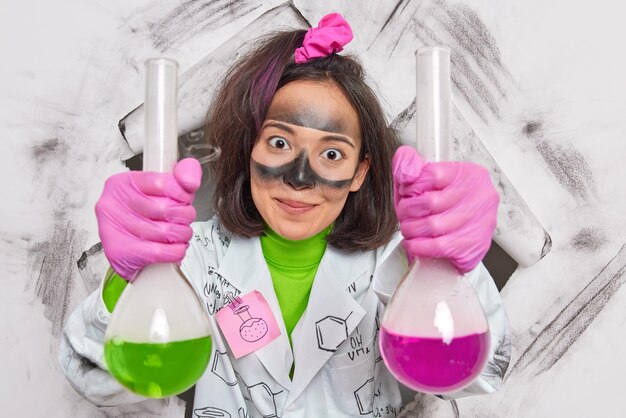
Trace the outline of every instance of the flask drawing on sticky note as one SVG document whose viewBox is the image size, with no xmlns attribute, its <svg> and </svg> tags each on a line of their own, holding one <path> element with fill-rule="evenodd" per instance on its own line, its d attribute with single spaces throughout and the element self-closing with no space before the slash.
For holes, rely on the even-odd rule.
<svg viewBox="0 0 626 418">
<path fill-rule="evenodd" d="M 255 342 L 263 338 L 268 333 L 268 325 L 264 319 L 252 317 L 249 310 L 251 306 L 247 305 L 242 305 L 242 298 L 236 297 L 228 307 L 241 319 L 242 323 L 239 329 L 239 333 L 242 339 L 248 342 Z"/>
<path fill-rule="evenodd" d="M 281 335 L 281 331 L 273 311 L 268 302 L 259 291 L 255 291 L 234 297 L 228 294 L 225 298 L 226 305 L 217 311 L 215 315 L 218 324 L 235 358 L 239 358 L 265 347 Z"/>
</svg>

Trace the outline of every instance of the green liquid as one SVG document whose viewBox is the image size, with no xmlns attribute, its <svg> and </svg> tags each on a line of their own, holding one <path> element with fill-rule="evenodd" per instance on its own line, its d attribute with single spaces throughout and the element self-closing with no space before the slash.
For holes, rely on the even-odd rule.
<svg viewBox="0 0 626 418">
<path fill-rule="evenodd" d="M 126 287 L 128 283 L 122 278 L 113 271 L 110 267 L 105 277 L 104 282 L 102 293 L 102 297 L 105 305 L 110 313 L 113 312 L 114 308 Z"/>
<path fill-rule="evenodd" d="M 105 343 L 104 354 L 106 363 L 111 374 L 124 386 L 135 393 L 152 398 L 161 398 L 181 393 L 194 385 L 204 372 L 208 364 L 212 347 L 211 336 L 200 338 L 166 343 L 162 344 L 126 342 L 118 338 L 113 338 Z"/>
</svg>

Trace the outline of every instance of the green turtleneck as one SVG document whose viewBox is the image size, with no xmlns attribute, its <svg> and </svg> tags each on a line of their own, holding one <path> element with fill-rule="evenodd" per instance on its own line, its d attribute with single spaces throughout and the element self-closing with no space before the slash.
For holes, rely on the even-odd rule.
<svg viewBox="0 0 626 418">
<path fill-rule="evenodd" d="M 332 229 L 332 225 L 316 235 L 303 240 L 294 241 L 286 239 L 267 227 L 264 235 L 260 238 L 264 257 L 268 266 L 289 339 L 291 342 L 291 333 L 305 310 L 307 305 L 314 278 L 326 247 L 326 238 Z"/>
<path fill-rule="evenodd" d="M 127 282 L 123 278 L 113 271 L 113 270 L 110 266 L 105 277 L 103 286 L 102 295 L 103 300 L 106 307 L 110 314 L 112 312 L 120 297 L 127 285 Z"/>
</svg>

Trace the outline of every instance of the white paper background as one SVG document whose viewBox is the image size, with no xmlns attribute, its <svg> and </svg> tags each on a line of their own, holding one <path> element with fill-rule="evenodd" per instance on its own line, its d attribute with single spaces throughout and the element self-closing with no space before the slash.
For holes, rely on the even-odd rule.
<svg viewBox="0 0 626 418">
<path fill-rule="evenodd" d="M 626 163 L 626 100 L 626 60 L 622 55 L 626 6 L 614 1 L 538 1 L 482 0 L 455 2 L 401 0 L 373 2 L 293 1 L 304 17 L 313 23 L 330 10 L 343 12 L 357 36 L 347 51 L 360 56 L 381 92 L 390 120 L 407 107 L 414 96 L 413 51 L 419 42 L 414 23 L 419 21 L 445 39 L 442 21 L 464 9 L 483 23 L 508 74 L 498 73 L 501 93 L 488 86 L 498 114 L 483 115 L 457 91 L 454 103 L 552 236 L 553 250 L 539 263 L 516 272 L 502 292 L 514 331 L 513 365 L 529 347 L 536 360 L 524 360 L 524 368 L 511 369 L 504 387 L 496 394 L 463 399 L 453 403 L 425 396 L 408 406 L 406 416 L 549 417 L 622 417 L 623 376 L 626 371 L 626 297 L 622 288 L 625 258 L 620 249 L 626 242 Z M 75 262 L 82 252 L 98 241 L 93 207 L 108 176 L 125 169 L 120 159 L 130 154 L 117 128 L 117 122 L 143 100 L 142 63 L 146 57 L 163 53 L 178 59 L 184 72 L 280 1 L 213 2 L 68 0 L 4 2 L 0 5 L 0 126 L 2 138 L 0 157 L 4 203 L 0 209 L 1 301 L 0 332 L 0 415 L 30 417 L 123 416 L 119 409 L 99 410 L 75 394 L 57 367 L 58 336 L 65 316 L 87 295 L 87 285 L 79 277 Z M 587 288 L 603 280 L 614 287 L 598 295 Z M 614 257 L 612 276 L 592 281 Z M 164 416 L 182 416 L 183 405 L 171 404 Z M 562 330 L 548 327 L 554 319 L 568 319 Z M 396 40 L 398 49 L 390 56 L 383 55 Z M 539 367 L 557 353 L 548 370 Z M 531 344 L 552 339 L 552 345 Z M 602 309 L 590 310 L 590 300 Z M 559 341 L 566 330 L 571 339 Z"/>
</svg>

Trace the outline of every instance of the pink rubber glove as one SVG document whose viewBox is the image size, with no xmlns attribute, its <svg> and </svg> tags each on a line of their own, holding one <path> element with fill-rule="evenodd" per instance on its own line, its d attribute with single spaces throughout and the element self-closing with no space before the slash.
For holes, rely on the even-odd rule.
<svg viewBox="0 0 626 418">
<path fill-rule="evenodd" d="M 414 148 L 407 146 L 400 146 L 395 154 L 392 163 L 394 186 L 394 201 L 396 212 L 404 239 L 403 245 L 411 262 L 415 257 L 438 258 L 446 258 L 463 274 L 476 267 L 488 251 L 496 225 L 499 196 L 491 181 L 488 171 L 480 165 L 464 162 L 440 162 L 426 163 Z"/>
<path fill-rule="evenodd" d="M 192 236 L 190 224 L 195 218 L 196 212 L 192 205 L 195 193 L 200 185 L 202 173 L 199 162 L 191 157 L 177 163 L 172 174 L 135 171 L 120 173 L 112 176 L 106 181 L 103 192 L 95 207 L 100 236 L 105 254 L 115 272 L 128 281 L 134 280 L 141 269 L 148 264 L 178 262 L 183 259 Z"/>
</svg>

